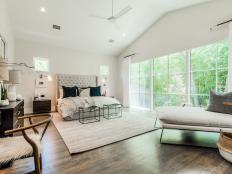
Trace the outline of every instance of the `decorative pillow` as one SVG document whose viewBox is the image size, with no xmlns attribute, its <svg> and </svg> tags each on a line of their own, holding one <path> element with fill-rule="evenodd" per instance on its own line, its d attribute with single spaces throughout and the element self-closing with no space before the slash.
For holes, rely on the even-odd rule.
<svg viewBox="0 0 232 174">
<path fill-rule="evenodd" d="M 90 88 L 83 89 L 83 87 L 80 92 L 80 95 L 78 96 L 83 97 L 90 97 Z"/>
<path fill-rule="evenodd" d="M 223 113 L 232 113 L 232 108 L 231 106 L 227 106 L 222 103 L 225 102 L 231 101 L 232 103 L 232 92 L 220 94 L 215 93 L 217 92 L 211 91 L 210 90 L 209 104 L 207 109 L 205 110 L 209 111 Z"/>
<path fill-rule="evenodd" d="M 101 96 L 101 86 L 96 86 L 98 87 L 90 87 L 90 96 Z"/>
<path fill-rule="evenodd" d="M 79 91 L 77 87 L 76 86 L 72 87 L 68 87 L 62 86 L 63 90 L 63 98 L 71 97 L 75 97 L 79 95 Z"/>
</svg>

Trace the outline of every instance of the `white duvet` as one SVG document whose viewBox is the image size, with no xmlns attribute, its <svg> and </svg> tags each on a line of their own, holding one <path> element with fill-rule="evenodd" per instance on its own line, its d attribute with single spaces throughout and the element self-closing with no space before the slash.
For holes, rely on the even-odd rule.
<svg viewBox="0 0 232 174">
<path fill-rule="evenodd" d="M 59 111 L 60 111 L 63 118 L 69 120 L 74 119 L 74 114 L 78 113 L 79 107 L 89 107 L 94 105 L 99 107 L 102 108 L 104 104 L 120 104 L 120 103 L 117 99 L 110 97 L 105 97 L 101 96 L 97 97 L 82 97 L 76 96 L 78 97 L 70 97 L 62 99 L 58 102 Z"/>
</svg>

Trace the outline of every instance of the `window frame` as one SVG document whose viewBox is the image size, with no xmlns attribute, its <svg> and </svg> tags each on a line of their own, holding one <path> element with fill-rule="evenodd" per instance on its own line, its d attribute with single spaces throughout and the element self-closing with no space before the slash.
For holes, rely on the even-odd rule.
<svg viewBox="0 0 232 174">
<path fill-rule="evenodd" d="M 154 103 L 155 103 L 154 99 L 155 95 L 154 86 L 154 65 L 155 59 L 165 57 L 167 57 L 168 61 L 168 78 L 170 78 L 169 76 L 173 74 L 184 74 L 184 78 L 185 92 L 182 94 L 176 93 L 178 95 L 182 95 L 185 96 L 185 103 L 191 104 L 192 102 L 192 96 L 194 95 L 201 96 L 206 97 L 204 96 L 209 96 L 209 92 L 208 94 L 202 93 L 203 94 L 193 93 L 192 90 L 192 77 L 193 79 L 192 73 L 197 72 L 201 72 L 205 71 L 207 72 L 211 71 L 215 71 L 215 90 L 218 91 L 219 89 L 218 85 L 221 83 L 219 83 L 219 79 L 218 77 L 220 72 L 227 71 L 227 76 L 225 85 L 225 89 L 228 89 L 228 83 L 227 78 L 228 80 L 229 66 L 229 52 L 228 55 L 228 60 L 226 66 L 221 66 L 224 64 L 219 64 L 220 60 L 224 57 L 220 54 L 220 44 L 228 42 L 226 41 L 228 40 L 223 40 L 210 44 L 206 45 L 196 48 L 194 48 L 179 52 L 179 53 L 183 54 L 183 56 L 185 63 L 185 68 L 184 72 L 180 72 L 174 73 L 170 72 L 170 62 L 169 57 L 177 53 L 159 57 L 157 57 L 143 61 L 143 62 L 147 61 L 150 62 L 150 92 L 146 92 L 145 94 L 151 95 L 150 108 L 152 110 L 156 107 Z M 216 47 L 217 52 L 215 58 L 216 58 L 215 62 L 215 68 L 211 69 L 203 70 L 196 70 L 192 71 L 192 51 L 195 49 L 207 47 L 214 44 L 217 44 Z M 139 77 L 134 77 L 130 74 L 130 85 L 132 80 L 138 79 L 138 83 L 140 84 L 140 63 L 143 63 L 141 62 L 135 62 L 139 64 Z M 139 91 L 132 91 L 130 87 L 130 95 L 132 94 L 136 94 L 140 95 L 140 89 L 137 90 Z M 176 94 L 174 93 L 168 93 L 170 92 L 166 93 L 157 93 L 157 95 L 165 95 Z M 168 80 L 168 87 L 170 83 L 170 80 Z M 144 78 L 148 76 L 146 75 L 145 74 Z M 170 100 L 167 102 L 170 103 Z M 224 87 L 220 88 L 223 89 Z M 129 72 L 132 73 L 132 71 Z"/>
<path fill-rule="evenodd" d="M 148 59 L 150 60 L 146 60 L 142 62 L 138 63 L 139 64 L 138 67 L 138 71 L 136 75 L 137 76 L 133 76 L 131 75 L 132 69 L 132 67 L 130 67 L 130 80 L 129 78 L 130 88 L 129 92 L 130 94 L 130 99 L 131 102 L 132 101 L 132 96 L 134 95 L 138 95 L 137 97 L 140 99 L 141 96 L 145 96 L 145 99 L 147 95 L 150 95 L 151 97 L 151 78 L 150 78 L 149 91 L 150 92 L 146 91 L 146 87 L 145 86 L 145 91 L 146 92 L 142 91 L 141 86 L 141 82 L 142 80 L 146 80 L 147 76 L 148 77 L 151 77 L 152 71 L 151 62 L 153 62 L 153 59 Z M 141 65 L 145 62 L 149 64 L 150 68 L 150 74 L 146 75 L 141 75 L 142 70 L 141 69 Z M 136 104 L 134 105 L 130 102 L 130 105 L 131 107 L 136 108 L 150 109 L 151 107 L 151 102 L 150 102 L 148 107 L 138 106 Z M 133 84 L 132 86 L 132 81 L 135 81 L 133 80 L 137 80 L 138 88 L 137 90 L 132 90 Z M 152 98 L 148 99 L 151 100 L 151 99 Z"/>
</svg>

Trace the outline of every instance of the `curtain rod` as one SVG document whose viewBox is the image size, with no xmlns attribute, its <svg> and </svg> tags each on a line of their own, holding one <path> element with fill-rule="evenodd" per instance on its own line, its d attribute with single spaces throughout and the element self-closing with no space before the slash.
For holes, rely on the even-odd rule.
<svg viewBox="0 0 232 174">
<path fill-rule="evenodd" d="M 218 24 L 215 26 L 220 26 L 230 22 L 232 22 L 232 19 L 225 21 Z"/>
<path fill-rule="evenodd" d="M 135 53 L 128 55 L 122 58 L 125 58 L 123 59 L 136 55 L 136 53 Z"/>
</svg>

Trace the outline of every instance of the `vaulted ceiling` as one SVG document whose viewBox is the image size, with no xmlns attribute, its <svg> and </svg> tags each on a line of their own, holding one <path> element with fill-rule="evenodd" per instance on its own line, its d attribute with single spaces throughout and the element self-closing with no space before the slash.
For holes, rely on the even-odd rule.
<svg viewBox="0 0 232 174">
<path fill-rule="evenodd" d="M 119 54 L 154 23 L 163 15 L 171 11 L 186 7 L 205 2 L 210 0 L 114 0 L 116 14 L 118 12 L 126 6 L 129 5 L 133 8 L 128 13 L 114 22 L 96 18 L 90 17 L 92 15 L 96 15 L 104 17 L 111 17 L 111 0 L 7 0 L 7 4 L 12 25 L 13 30 L 16 38 L 30 40 L 54 45 L 64 47 L 90 52 L 95 52 L 100 54 L 111 55 L 115 56 Z M 60 31 L 52 29 L 52 24 L 61 25 L 61 30 Z M 44 7 L 45 12 L 41 12 L 41 7 Z M 108 41 L 111 39 L 115 41 L 112 43 Z"/>
</svg>

